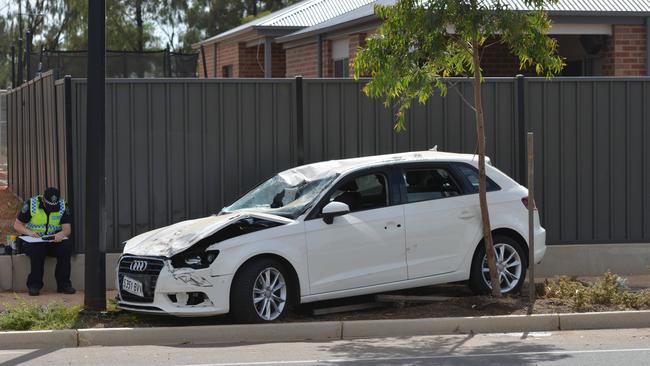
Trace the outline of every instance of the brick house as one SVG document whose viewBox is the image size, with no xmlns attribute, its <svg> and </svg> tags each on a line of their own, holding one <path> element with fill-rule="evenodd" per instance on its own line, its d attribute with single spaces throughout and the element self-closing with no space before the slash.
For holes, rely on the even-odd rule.
<svg viewBox="0 0 650 366">
<path fill-rule="evenodd" d="M 206 62 L 205 72 L 200 72 L 200 76 L 215 77 L 292 77 L 298 75 L 306 77 L 348 77 L 353 75 L 353 62 L 358 49 L 381 23 L 374 13 L 375 3 L 392 4 L 395 0 L 360 0 L 356 1 L 306 0 L 268 16 L 213 37 L 198 44 L 197 48 L 202 48 Z M 554 23 L 548 34 L 558 39 L 559 53 L 564 58 L 567 65 L 563 71 L 563 76 L 635 76 L 650 75 L 650 69 L 647 65 L 650 39 L 648 33 L 650 22 L 650 5 L 634 0 L 596 0 L 588 2 L 576 2 L 569 0 L 560 0 L 558 4 L 547 11 Z M 517 58 L 504 46 L 497 44 L 486 49 L 483 61 L 485 76 L 512 76 L 520 72 Z M 511 0 L 513 9 L 522 4 L 516 0 Z M 271 60 L 267 67 L 263 61 L 268 54 Z M 201 58 L 199 68 L 203 70 Z"/>
</svg>

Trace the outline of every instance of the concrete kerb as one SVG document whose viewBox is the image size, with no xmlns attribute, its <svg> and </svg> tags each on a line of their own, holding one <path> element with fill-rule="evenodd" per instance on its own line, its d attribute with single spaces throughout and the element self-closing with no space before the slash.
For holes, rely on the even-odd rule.
<svg viewBox="0 0 650 366">
<path fill-rule="evenodd" d="M 202 326 L 153 328 L 128 328 L 82 329 L 78 330 L 79 346 L 93 346 L 162 345 L 197 344 L 249 343 L 260 342 L 297 341 L 321 341 L 341 339 L 342 329 L 342 322 L 319 322 L 272 324 L 240 325 Z"/>
<path fill-rule="evenodd" d="M 28 348 L 32 349 L 41 348 L 63 348 L 78 347 L 78 341 L 77 330 L 43 330 L 41 331 L 18 331 L 0 332 L 0 350 L 5 349 L 15 349 Z"/>
<path fill-rule="evenodd" d="M 96 346 L 166 345 L 251 343 L 264 342 L 317 341 L 363 338 L 375 338 L 433 335 L 473 333 L 496 333 L 519 332 L 650 327 L 650 311 L 613 312 L 568 314 L 548 314 L 472 317 L 380 320 L 346 321 L 237 325 L 143 328 L 105 328 L 69 330 L 15 332 L 0 332 L 0 349 L 73 347 Z"/>
<path fill-rule="evenodd" d="M 377 337 L 391 337 L 469 333 L 494 333 L 540 331 L 559 331 L 559 318 L 557 314 L 495 316 L 473 317 L 435 318 L 421 319 L 350 321 L 343 322 L 343 339 Z"/>
<path fill-rule="evenodd" d="M 574 330 L 632 328 L 650 328 L 650 310 L 644 311 L 632 311 L 585 313 L 577 313 L 559 314 L 559 322 L 561 330 Z"/>
</svg>

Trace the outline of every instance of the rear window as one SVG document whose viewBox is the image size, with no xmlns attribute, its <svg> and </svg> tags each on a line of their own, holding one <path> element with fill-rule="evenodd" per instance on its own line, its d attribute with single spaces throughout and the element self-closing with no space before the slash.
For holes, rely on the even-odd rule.
<svg viewBox="0 0 650 366">
<path fill-rule="evenodd" d="M 459 164 L 458 167 L 460 171 L 470 184 L 473 190 L 474 191 L 469 193 L 479 193 L 479 174 L 478 169 L 472 166 L 465 164 Z M 500 188 L 494 181 L 487 177 L 487 188 L 487 192 L 500 190 Z"/>
</svg>

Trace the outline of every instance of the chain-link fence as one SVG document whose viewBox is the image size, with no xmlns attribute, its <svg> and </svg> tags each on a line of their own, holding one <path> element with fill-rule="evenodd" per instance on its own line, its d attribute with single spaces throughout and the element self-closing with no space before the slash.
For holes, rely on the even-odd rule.
<svg viewBox="0 0 650 366">
<path fill-rule="evenodd" d="M 106 50 L 106 78 L 150 78 L 173 77 L 196 77 L 198 54 L 187 54 L 164 51 L 131 52 L 125 51 L 114 51 Z M 87 74 L 87 51 L 58 51 L 46 50 L 41 53 L 34 53 L 30 54 L 29 70 L 32 77 L 37 75 L 39 71 L 53 70 L 57 78 L 67 75 L 80 78 L 85 78 Z"/>
</svg>

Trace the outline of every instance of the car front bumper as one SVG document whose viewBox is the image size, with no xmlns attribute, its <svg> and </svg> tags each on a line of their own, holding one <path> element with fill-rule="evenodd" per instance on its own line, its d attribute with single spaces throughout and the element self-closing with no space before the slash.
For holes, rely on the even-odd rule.
<svg viewBox="0 0 650 366">
<path fill-rule="evenodd" d="M 134 275 L 118 265 L 117 285 L 118 290 L 118 308 L 133 312 L 153 314 L 163 314 L 185 317 L 195 317 L 225 314 L 229 312 L 229 292 L 233 275 L 211 276 L 210 268 L 194 270 L 187 268 L 173 269 L 167 260 L 162 260 L 164 264 L 156 279 L 152 281 L 151 288 L 145 289 L 148 293 L 153 295 L 146 298 L 140 298 L 129 294 L 123 290 L 121 280 L 123 276 L 130 276 Z M 136 257 L 128 257 L 132 259 L 147 259 Z M 193 296 L 195 301 L 190 301 Z"/>
</svg>

